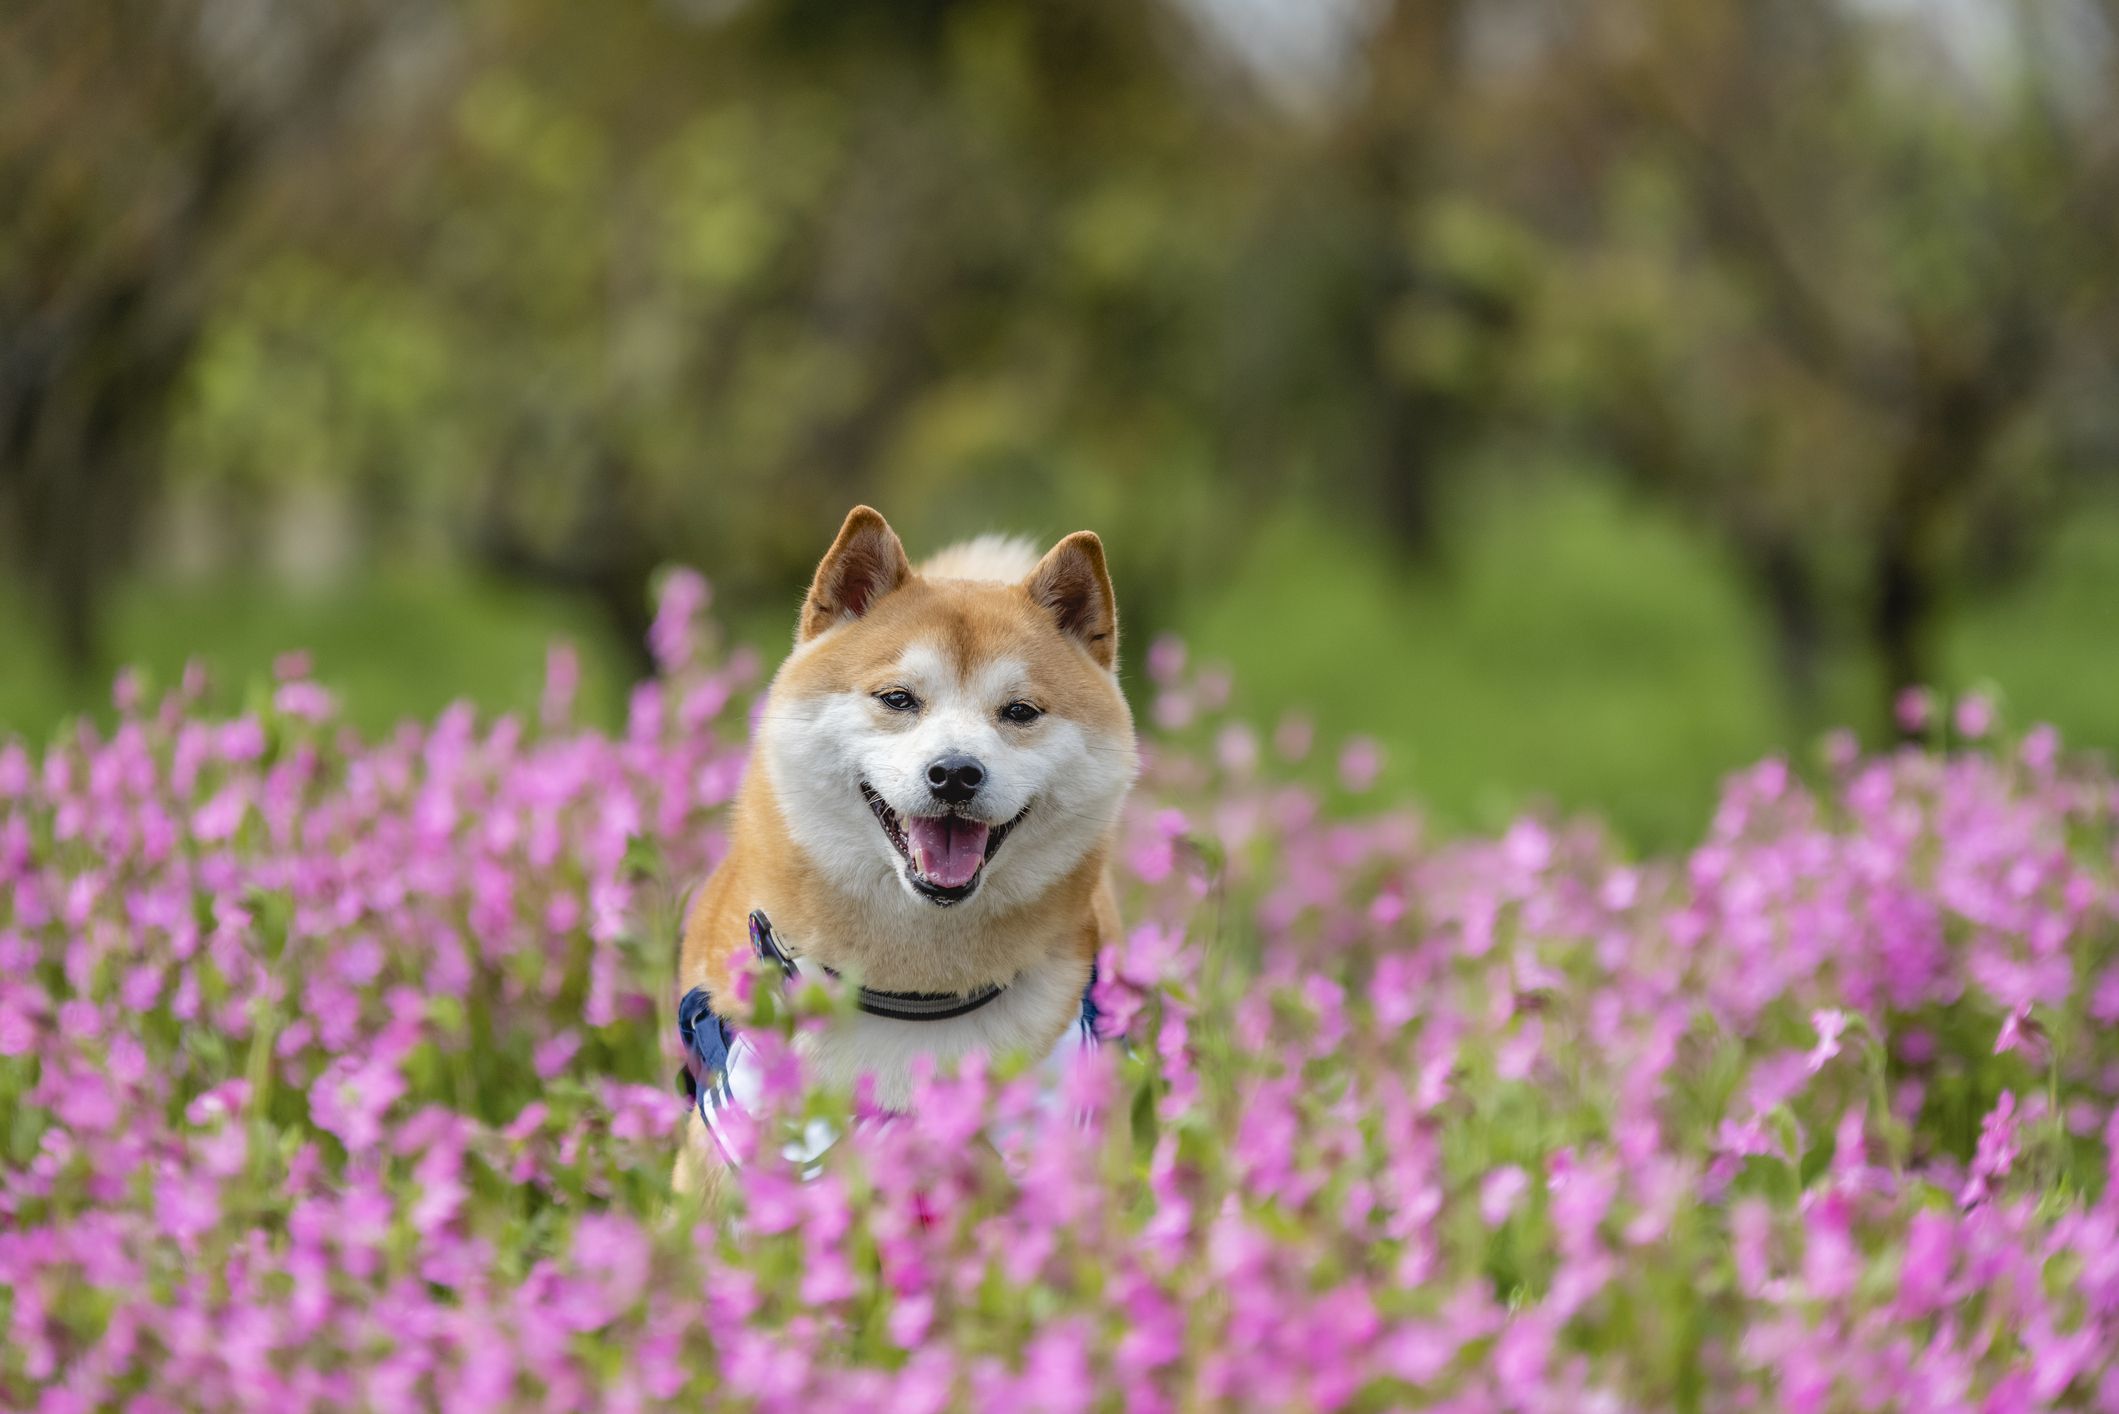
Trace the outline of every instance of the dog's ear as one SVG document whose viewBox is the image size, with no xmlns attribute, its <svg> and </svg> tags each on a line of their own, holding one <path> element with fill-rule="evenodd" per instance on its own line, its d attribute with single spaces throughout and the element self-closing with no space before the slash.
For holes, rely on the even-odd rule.
<svg viewBox="0 0 2119 1414">
<path fill-rule="evenodd" d="M 1067 536 L 1047 554 L 1023 584 L 1032 599 L 1052 617 L 1062 632 L 1075 639 L 1103 669 L 1114 670 L 1117 661 L 1118 627 L 1115 598 L 1101 543 L 1096 534 L 1084 531 Z"/>
<path fill-rule="evenodd" d="M 864 505 L 850 511 L 836 539 L 818 567 L 803 608 L 797 640 L 804 643 L 840 623 L 863 616 L 883 597 L 909 580 L 913 571 L 898 537 L 878 511 Z"/>
</svg>

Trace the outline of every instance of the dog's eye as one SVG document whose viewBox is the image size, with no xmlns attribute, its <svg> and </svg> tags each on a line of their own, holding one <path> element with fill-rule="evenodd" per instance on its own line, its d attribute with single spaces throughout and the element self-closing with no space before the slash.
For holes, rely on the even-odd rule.
<svg viewBox="0 0 2119 1414">
<path fill-rule="evenodd" d="M 1033 722 L 1044 714 L 1041 709 L 1026 701 L 1017 701 L 1009 704 L 1000 711 L 1002 718 L 1012 723 L 1023 725 Z"/>
<path fill-rule="evenodd" d="M 875 699 L 894 712 L 909 712 L 917 709 L 920 701 L 909 692 L 901 688 L 874 694 Z"/>
</svg>

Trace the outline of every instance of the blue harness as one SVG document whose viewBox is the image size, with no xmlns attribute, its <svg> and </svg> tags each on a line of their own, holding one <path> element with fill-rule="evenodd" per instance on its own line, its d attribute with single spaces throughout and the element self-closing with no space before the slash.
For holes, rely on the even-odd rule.
<svg viewBox="0 0 2119 1414">
<path fill-rule="evenodd" d="M 737 1055 L 744 1048 L 733 1025 L 713 1010 L 709 990 L 696 986 L 685 993 L 678 1006 L 678 1027 L 685 1064 L 678 1081 L 711 1133 L 721 1140 L 713 1113 L 737 1102 L 731 1082 Z M 994 1001 L 1007 988 L 991 984 L 969 995 L 883 992 L 861 987 L 855 996 L 858 1009 L 873 1016 L 906 1021 L 941 1021 L 968 1014 Z M 751 947 L 758 958 L 773 963 L 788 980 L 800 976 L 796 960 L 781 944 L 765 912 L 754 909 L 748 919 Z M 1093 997 L 1098 975 L 1094 960 L 1082 994 L 1077 1024 L 1063 1040 L 1090 1047 L 1098 1043 L 1099 1013 Z"/>
</svg>

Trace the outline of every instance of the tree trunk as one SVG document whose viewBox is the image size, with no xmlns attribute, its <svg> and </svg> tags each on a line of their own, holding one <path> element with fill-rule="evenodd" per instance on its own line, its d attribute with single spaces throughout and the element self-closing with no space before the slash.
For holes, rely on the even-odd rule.
<svg viewBox="0 0 2119 1414">
<path fill-rule="evenodd" d="M 1394 541 L 1414 563 L 1431 562 L 1437 548 L 1435 442 L 1440 430 L 1436 425 L 1443 412 L 1434 399 L 1422 396 L 1415 390 L 1394 386 L 1387 377 L 1378 380 L 1383 439 L 1377 471 L 1379 508 L 1382 522 Z"/>
<path fill-rule="evenodd" d="M 1939 598 L 1936 576 L 1913 528 L 1899 515 L 1886 528 L 1879 545 L 1874 570 L 1870 639 L 1882 673 L 1884 722 L 1897 726 L 1896 703 L 1907 689 L 1932 686 L 1936 668 L 1931 656 L 1933 633 Z"/>
<path fill-rule="evenodd" d="M 656 665 L 646 636 L 652 619 L 648 587 L 654 568 L 667 555 L 660 539 L 633 511 L 632 472 L 627 460 L 608 450 L 600 456 L 596 475 L 578 491 L 564 533 L 551 539 L 525 530 L 513 513 L 511 495 L 521 471 L 516 453 L 504 453 L 496 476 L 489 482 L 480 519 L 472 528 L 470 549 L 487 570 L 510 579 L 577 595 L 594 605 L 608 624 L 637 676 L 651 676 Z"/>
<path fill-rule="evenodd" d="M 1746 547 L 1746 556 L 1752 567 L 1752 576 L 1767 612 L 1772 640 L 1772 659 L 1782 697 L 1792 719 L 1806 732 L 1816 728 L 1822 719 L 1822 672 L 1826 633 L 1822 598 L 1810 567 L 1794 542 L 1782 540 L 1768 545 Z"/>
<path fill-rule="evenodd" d="M 118 281 L 55 326 L 25 334 L 7 373 L 13 386 L 0 389 L 8 424 L 0 438 L 8 453 L 0 468 L 0 492 L 15 539 L 22 579 L 44 607 L 54 648 L 67 674 L 80 686 L 102 668 L 101 614 L 111 576 L 123 564 L 134 541 L 177 377 L 185 364 L 195 326 L 173 307 L 154 307 L 132 280 Z"/>
<path fill-rule="evenodd" d="M 1915 401 L 1911 433 L 1891 475 L 1890 500 L 1878 525 L 1872 559 L 1870 642 L 1882 673 L 1884 721 L 1895 726 L 1897 699 L 1909 688 L 1936 687 L 1940 666 L 1935 657 L 1935 636 L 1942 605 L 1948 528 L 1968 513 L 1968 500 L 2010 414 L 2036 386 L 2045 353 L 2034 341 L 2027 347 L 2003 341 L 1992 358 L 1967 370 L 1931 353 L 1918 359 L 1924 390 Z"/>
</svg>

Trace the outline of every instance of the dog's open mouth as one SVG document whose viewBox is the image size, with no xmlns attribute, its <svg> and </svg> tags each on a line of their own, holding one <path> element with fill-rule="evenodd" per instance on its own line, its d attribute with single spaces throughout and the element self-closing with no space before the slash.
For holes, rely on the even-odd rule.
<svg viewBox="0 0 2119 1414">
<path fill-rule="evenodd" d="M 864 781 L 860 788 L 872 812 L 898 853 L 905 859 L 913 887 L 931 901 L 943 906 L 964 900 L 976 890 L 983 867 L 1028 809 L 997 827 L 956 814 L 903 817 Z"/>
</svg>

